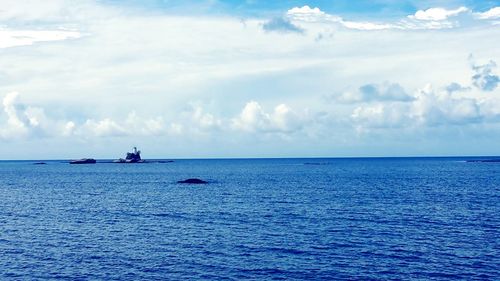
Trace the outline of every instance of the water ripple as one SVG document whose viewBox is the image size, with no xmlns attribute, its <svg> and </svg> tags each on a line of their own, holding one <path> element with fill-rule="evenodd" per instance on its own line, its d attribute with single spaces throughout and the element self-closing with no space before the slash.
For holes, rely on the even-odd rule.
<svg viewBox="0 0 500 281">
<path fill-rule="evenodd" d="M 57 163 L 40 167 L 26 164 L 0 162 L 0 193 L 2 205 L 0 209 L 0 280 L 62 279 L 66 280 L 212 280 L 399 280 L 403 279 L 436 280 L 499 280 L 500 256 L 500 174 L 497 166 L 463 162 L 452 159 L 274 159 L 270 160 L 180 160 L 171 165 L 94 165 L 90 167 L 78 167 Z M 177 186 L 176 180 L 193 177 L 211 179 L 210 184 L 199 187 Z M 304 165 L 304 163 L 327 163 L 327 165 Z"/>
</svg>

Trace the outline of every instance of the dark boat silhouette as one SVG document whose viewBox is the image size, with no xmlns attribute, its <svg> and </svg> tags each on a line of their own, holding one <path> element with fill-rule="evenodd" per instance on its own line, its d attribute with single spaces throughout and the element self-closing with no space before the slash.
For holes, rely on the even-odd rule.
<svg viewBox="0 0 500 281">
<path fill-rule="evenodd" d="M 133 148 L 133 152 L 128 152 L 125 159 L 121 158 L 112 162 L 117 163 L 142 163 L 146 161 L 142 160 L 140 155 L 141 153 L 142 152 L 136 149 L 138 148 L 134 147 Z"/>
<path fill-rule="evenodd" d="M 74 160 L 73 160 L 68 163 L 73 164 L 95 164 L 96 162 L 96 160 L 91 158 L 82 158 L 84 159 Z"/>
</svg>

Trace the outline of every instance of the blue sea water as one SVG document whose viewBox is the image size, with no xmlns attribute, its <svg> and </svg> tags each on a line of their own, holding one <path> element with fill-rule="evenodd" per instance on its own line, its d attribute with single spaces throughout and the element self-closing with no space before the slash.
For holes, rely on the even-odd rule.
<svg viewBox="0 0 500 281">
<path fill-rule="evenodd" d="M 272 159 L 236 160 L 178 160 L 172 163 L 71 165 L 58 161 L 50 161 L 45 165 L 34 165 L 29 161 L 0 161 L 0 280 L 66 279 L 73 280 L 314 280 L 408 280 L 500 280 L 500 163 L 466 163 L 464 158 L 375 158 L 371 159 Z M 176 181 L 194 177 L 209 180 L 208 185 L 182 185 Z"/>
</svg>

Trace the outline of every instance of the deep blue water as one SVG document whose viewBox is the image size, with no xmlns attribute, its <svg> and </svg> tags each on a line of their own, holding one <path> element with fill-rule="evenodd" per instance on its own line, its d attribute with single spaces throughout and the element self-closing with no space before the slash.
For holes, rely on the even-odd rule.
<svg viewBox="0 0 500 281">
<path fill-rule="evenodd" d="M 71 165 L 52 160 L 46 165 L 34 165 L 28 161 L 0 161 L 0 280 L 28 279 L 173 280 L 268 280 L 411 279 L 432 280 L 453 279 L 476 280 L 500 280 L 500 163 L 468 163 L 459 158 L 391 158 L 385 159 L 272 159 L 250 160 L 178 160 L 173 163 Z M 176 181 L 196 176 L 211 181 L 208 185 L 181 185 Z"/>
</svg>

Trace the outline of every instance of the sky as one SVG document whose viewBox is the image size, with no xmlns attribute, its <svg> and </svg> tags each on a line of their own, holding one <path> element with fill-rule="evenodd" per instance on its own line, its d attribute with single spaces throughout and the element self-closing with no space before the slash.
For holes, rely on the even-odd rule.
<svg viewBox="0 0 500 281">
<path fill-rule="evenodd" d="M 296 1 L 230 0 L 144 0 L 70 0 L 0 0 L 0 144 L 0 159 L 67 159 L 88 157 L 113 159 L 121 157 L 134 146 L 141 148 L 144 158 L 336 157 L 500 155 L 500 47 L 500 1 L 446 0 L 337 0 Z"/>
</svg>

